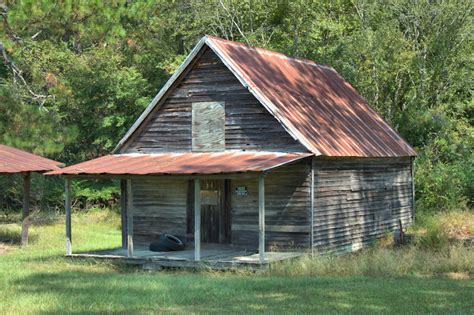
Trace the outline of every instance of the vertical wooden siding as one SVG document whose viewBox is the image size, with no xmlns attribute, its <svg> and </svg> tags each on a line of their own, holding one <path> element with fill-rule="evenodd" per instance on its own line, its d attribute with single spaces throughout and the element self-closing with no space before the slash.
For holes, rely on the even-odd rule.
<svg viewBox="0 0 474 315">
<path fill-rule="evenodd" d="M 356 250 L 386 233 L 397 228 L 399 218 L 405 225 L 412 222 L 412 186 L 411 163 L 410 158 L 360 159 L 333 159 L 315 158 L 314 226 L 314 247 L 321 251 L 327 250 L 346 251 Z"/>
<path fill-rule="evenodd" d="M 149 177 L 145 178 L 132 180 L 132 186 L 134 205 L 134 240 L 135 244 L 144 245 L 148 245 L 151 241 L 155 240 L 163 233 L 170 233 L 183 236 L 186 234 L 186 211 L 187 181 L 179 178 L 161 177 Z"/>
<path fill-rule="evenodd" d="M 269 173 L 265 179 L 265 201 L 266 249 L 276 248 L 282 248 L 309 247 L 310 231 L 310 166 L 308 162 L 302 162 L 277 169 Z M 231 183 L 232 221 L 232 243 L 254 249 L 258 248 L 258 176 L 253 179 L 233 179 Z M 246 186 L 248 190 L 248 196 L 236 196 L 235 189 L 239 186 Z"/>
<path fill-rule="evenodd" d="M 125 148 L 124 152 L 142 152 L 146 153 L 157 152 L 168 152 L 191 151 L 192 147 L 192 102 L 225 102 L 225 150 L 249 150 L 303 152 L 307 151 L 299 142 L 293 139 L 279 123 L 249 92 L 235 77 L 210 49 L 207 49 L 182 81 L 177 85 L 161 107 L 153 115 L 152 119 L 139 132 L 138 136 Z"/>
<path fill-rule="evenodd" d="M 192 151 L 197 152 L 210 152 L 225 151 L 225 102 L 198 102 L 192 104 Z"/>
</svg>

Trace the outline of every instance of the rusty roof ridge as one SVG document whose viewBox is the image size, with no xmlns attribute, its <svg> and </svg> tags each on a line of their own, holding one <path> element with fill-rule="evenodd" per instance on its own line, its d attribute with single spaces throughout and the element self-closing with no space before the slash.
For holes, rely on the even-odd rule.
<svg viewBox="0 0 474 315">
<path fill-rule="evenodd" d="M 223 41 L 227 42 L 231 45 L 244 49 L 255 50 L 253 51 L 271 56 L 275 56 L 280 58 L 289 60 L 309 65 L 319 67 L 336 71 L 334 68 L 329 65 L 321 64 L 309 59 L 293 57 L 286 54 L 274 51 L 269 50 L 264 48 L 254 46 L 239 42 L 232 41 L 225 39 L 220 38 L 212 35 L 205 35 L 212 40 Z"/>
</svg>

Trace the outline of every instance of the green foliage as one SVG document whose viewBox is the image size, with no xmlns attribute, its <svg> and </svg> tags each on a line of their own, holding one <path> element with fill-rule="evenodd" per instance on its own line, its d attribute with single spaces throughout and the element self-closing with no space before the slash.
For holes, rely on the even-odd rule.
<svg viewBox="0 0 474 315">
<path fill-rule="evenodd" d="M 70 164 L 109 153 L 202 35 L 210 34 L 255 45 L 331 65 L 366 97 L 369 103 L 417 149 L 419 156 L 416 162 L 417 203 L 421 211 L 446 210 L 473 205 L 474 102 L 472 97 L 473 57 L 473 2 L 468 0 L 436 1 L 385 0 L 289 1 L 207 1 L 187 0 L 183 1 L 124 1 L 104 2 L 90 1 L 53 3 L 48 1 L 9 1 L 1 8 L 0 39 L 2 49 L 0 58 L 0 142 L 33 151 Z M 89 196 L 95 200 L 106 200 L 105 196 L 94 196 L 94 187 L 76 187 L 82 198 Z M 18 199 L 13 189 L 4 196 Z M 112 192 L 99 188 L 99 194 Z"/>
<path fill-rule="evenodd" d="M 63 181 L 58 178 L 46 178 L 40 174 L 32 173 L 31 178 L 31 186 L 30 199 L 33 210 L 46 209 L 63 209 L 63 193 L 64 195 Z M 23 177 L 17 174 L 11 175 L 6 175 L 4 174 L 0 176 L 0 209 L 8 214 L 19 213 L 22 207 L 23 197 Z"/>
<path fill-rule="evenodd" d="M 441 249 L 445 248 L 449 241 L 449 236 L 447 231 L 443 227 L 440 221 L 434 217 L 430 217 L 424 220 L 423 225 L 426 229 L 426 233 L 420 237 L 418 241 L 421 246 L 426 248 L 433 249 Z"/>
<path fill-rule="evenodd" d="M 118 183 L 111 181 L 95 181 L 86 180 L 82 181 L 74 181 L 73 184 L 72 189 L 75 200 L 74 201 L 74 207 L 77 209 L 88 209 L 94 206 L 98 208 L 108 208 L 112 207 L 116 210 L 119 208 L 116 207 L 117 200 L 119 200 L 120 194 Z"/>
</svg>

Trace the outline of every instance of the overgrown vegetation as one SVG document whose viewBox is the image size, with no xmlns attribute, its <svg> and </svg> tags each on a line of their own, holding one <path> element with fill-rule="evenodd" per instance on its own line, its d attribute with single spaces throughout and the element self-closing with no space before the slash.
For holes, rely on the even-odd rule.
<svg viewBox="0 0 474 315">
<path fill-rule="evenodd" d="M 302 259 L 281 264 L 271 270 L 272 275 L 338 276 L 405 276 L 409 275 L 428 276 L 444 276 L 463 279 L 471 279 L 474 275 L 474 245 L 473 240 L 464 242 L 464 238 L 474 235 L 474 214 L 467 212 L 452 212 L 438 215 L 425 215 L 418 219 L 418 223 L 408 230 L 413 237 L 411 244 L 399 247 L 394 244 L 391 233 L 367 249 L 347 255 L 337 256 L 320 255 L 316 253 L 313 258 L 309 254 Z"/>
<path fill-rule="evenodd" d="M 267 272 L 257 274 L 244 272 L 237 273 L 176 271 L 147 272 L 134 268 L 102 261 L 69 259 L 64 257 L 64 217 L 60 213 L 42 212 L 33 216 L 31 230 L 32 242 L 27 248 L 21 248 L 13 243 L 0 248 L 0 295 L 9 298 L 0 299 L 0 313 L 154 313 L 158 312 L 177 313 L 222 313 L 223 308 L 229 312 L 248 313 L 262 312 L 279 313 L 358 313 L 363 314 L 376 312 L 391 313 L 470 313 L 473 307 L 474 291 L 472 262 L 474 251 L 468 247 L 443 245 L 434 250 L 420 244 L 392 250 L 387 242 L 348 256 L 310 259 L 309 257 L 278 265 Z M 91 210 L 86 212 L 80 211 L 73 214 L 73 247 L 75 251 L 120 247 L 120 216 L 113 210 Z M 437 219 L 447 234 L 460 230 L 467 224 L 446 215 Z M 20 226 L 16 223 L 0 224 L 0 238 L 19 236 Z M 424 224 L 415 230 L 421 235 L 427 235 Z M 471 214 L 468 225 L 473 229 Z M 0 222 L 5 223 L 3 216 Z"/>
<path fill-rule="evenodd" d="M 70 164 L 109 153 L 201 36 L 211 34 L 332 65 L 368 99 L 369 103 L 417 149 L 419 156 L 416 161 L 416 192 L 418 211 L 439 211 L 472 207 L 474 192 L 474 138 L 473 121 L 474 103 L 472 98 L 473 2 L 468 0 L 434 1 L 368 1 L 364 0 L 318 1 L 185 1 L 116 1 L 112 3 L 92 1 L 70 2 L 28 1 L 7 1 L 1 5 L 0 44 L 0 142 L 33 151 Z M 37 204 L 42 207 L 60 206 L 61 183 L 51 180 Z M 1 176 L 0 198 L 6 199 L 10 207 L 19 208 L 19 188 Z M 77 190 L 84 198 L 92 200 L 100 194 L 99 205 L 114 192 L 108 188 L 86 187 L 79 183 Z"/>
</svg>

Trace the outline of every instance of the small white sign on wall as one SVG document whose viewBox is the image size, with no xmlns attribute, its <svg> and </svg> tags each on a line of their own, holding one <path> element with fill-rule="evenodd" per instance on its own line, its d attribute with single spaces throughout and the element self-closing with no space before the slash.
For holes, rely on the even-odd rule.
<svg viewBox="0 0 474 315">
<path fill-rule="evenodd" d="M 248 191 L 246 186 L 237 186 L 235 190 L 236 195 L 239 196 L 248 196 Z"/>
</svg>

